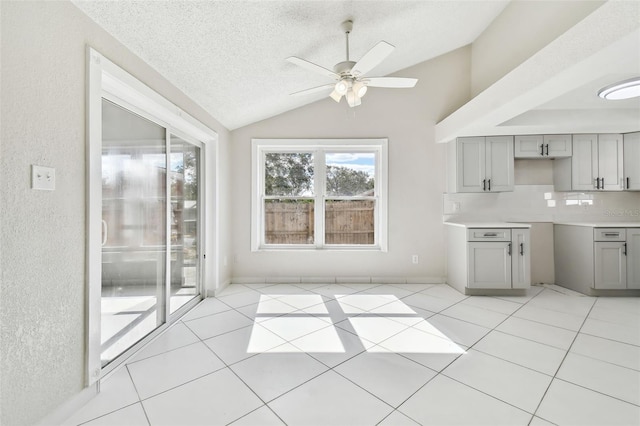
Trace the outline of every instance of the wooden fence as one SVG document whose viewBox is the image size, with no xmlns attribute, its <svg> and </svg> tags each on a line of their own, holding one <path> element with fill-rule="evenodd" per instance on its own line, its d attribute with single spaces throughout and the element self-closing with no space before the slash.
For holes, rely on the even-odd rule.
<svg viewBox="0 0 640 426">
<path fill-rule="evenodd" d="M 327 201 L 325 211 L 325 244 L 352 244 L 369 245 L 374 244 L 374 218 L 375 200 L 361 200 L 347 201 L 341 200 L 339 201 Z M 270 244 L 312 244 L 314 240 L 314 203 L 278 202 L 266 202 L 265 211 L 265 243 Z"/>
</svg>

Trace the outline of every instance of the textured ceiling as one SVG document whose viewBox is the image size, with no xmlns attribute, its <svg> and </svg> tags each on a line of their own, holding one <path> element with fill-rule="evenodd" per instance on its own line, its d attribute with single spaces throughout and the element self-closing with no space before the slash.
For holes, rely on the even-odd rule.
<svg viewBox="0 0 640 426">
<path fill-rule="evenodd" d="M 381 39 L 397 47 L 380 66 L 370 72 L 368 76 L 384 76 L 471 43 L 507 5 L 508 1 L 180 1 L 73 1 L 76 6 L 200 105 L 230 130 L 276 115 L 322 98 L 323 94 L 292 98 L 290 93 L 332 82 L 327 78 L 307 71 L 285 61 L 288 56 L 298 56 L 328 68 L 345 59 L 345 37 L 339 24 L 348 18 L 354 20 L 354 29 L 350 36 L 351 59 L 357 60 Z"/>
</svg>

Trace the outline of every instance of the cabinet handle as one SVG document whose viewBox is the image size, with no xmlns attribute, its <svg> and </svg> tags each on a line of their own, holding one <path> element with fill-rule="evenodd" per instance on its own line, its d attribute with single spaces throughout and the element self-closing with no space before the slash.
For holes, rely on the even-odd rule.
<svg viewBox="0 0 640 426">
<path fill-rule="evenodd" d="M 491 191 L 491 179 L 488 179 L 488 191 Z"/>
<path fill-rule="evenodd" d="M 620 233 L 618 232 L 608 232 L 610 233 L 605 232 L 604 235 L 604 236 L 609 237 L 619 237 L 620 235 Z"/>
<path fill-rule="evenodd" d="M 623 253 L 626 257 L 627 253 L 627 243 L 624 243 L 623 246 Z"/>
<path fill-rule="evenodd" d="M 498 236 L 497 233 L 484 233 L 483 237 L 496 237 Z"/>
<path fill-rule="evenodd" d="M 598 176 L 596 179 L 596 189 L 600 189 L 600 179 Z"/>
<path fill-rule="evenodd" d="M 548 157 L 549 153 L 549 146 L 550 145 L 546 144 L 546 154 Z"/>
<path fill-rule="evenodd" d="M 524 243 L 520 243 L 520 255 L 524 255 Z"/>
<path fill-rule="evenodd" d="M 511 256 L 512 254 L 512 243 L 509 243 L 508 246 L 508 255 Z"/>
<path fill-rule="evenodd" d="M 540 155 L 543 156 L 544 156 L 544 144 L 541 144 L 541 150 Z"/>
<path fill-rule="evenodd" d="M 628 176 L 626 179 L 626 188 L 629 189 L 630 189 L 630 179 Z"/>
<path fill-rule="evenodd" d="M 604 178 L 605 177 L 601 178 L 601 182 L 600 189 L 604 189 L 605 185 L 604 187 Z"/>
<path fill-rule="evenodd" d="M 483 179 L 483 191 L 486 191 L 486 179 Z"/>
</svg>

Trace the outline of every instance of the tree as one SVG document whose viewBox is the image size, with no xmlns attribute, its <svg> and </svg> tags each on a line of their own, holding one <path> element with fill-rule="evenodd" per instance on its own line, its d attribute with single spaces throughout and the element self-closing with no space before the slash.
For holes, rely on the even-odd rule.
<svg viewBox="0 0 640 426">
<path fill-rule="evenodd" d="M 310 153 L 266 153 L 265 158 L 265 195 L 271 195 L 294 196 L 303 196 L 313 194 L 313 155 Z"/>
<path fill-rule="evenodd" d="M 327 194 L 337 196 L 349 196 L 364 195 L 369 191 L 374 190 L 374 178 L 370 176 L 365 172 L 346 167 L 328 165 L 327 170 L 326 182 L 327 188 Z"/>
</svg>

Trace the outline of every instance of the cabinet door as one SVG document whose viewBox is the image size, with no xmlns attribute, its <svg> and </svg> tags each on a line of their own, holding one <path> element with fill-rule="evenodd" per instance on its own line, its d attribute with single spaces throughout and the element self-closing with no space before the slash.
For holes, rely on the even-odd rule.
<svg viewBox="0 0 640 426">
<path fill-rule="evenodd" d="M 509 252 L 511 246 L 511 242 L 470 242 L 468 245 L 468 259 L 469 265 L 468 288 L 475 288 L 490 289 L 494 288 L 498 289 L 511 288 L 512 264 Z"/>
<path fill-rule="evenodd" d="M 623 139 L 621 134 L 602 134 L 598 136 L 598 176 L 601 180 L 601 189 L 613 191 L 623 189 Z M 604 184 L 602 187 L 602 181 Z"/>
<path fill-rule="evenodd" d="M 624 254 L 624 242 L 594 242 L 595 257 L 595 278 L 594 287 L 597 289 L 626 289 L 627 260 Z"/>
<path fill-rule="evenodd" d="M 511 255 L 512 265 L 512 288 L 529 288 L 531 283 L 530 260 L 530 231 L 527 229 L 512 229 L 512 251 Z"/>
<path fill-rule="evenodd" d="M 457 143 L 457 192 L 482 192 L 486 190 L 486 182 L 483 187 L 483 181 L 485 181 L 485 137 L 470 137 L 468 138 L 458 138 Z"/>
<path fill-rule="evenodd" d="M 623 135 L 623 164 L 624 188 L 628 190 L 640 190 L 640 132 L 636 132 Z"/>
<path fill-rule="evenodd" d="M 597 151 L 598 139 L 596 134 L 582 134 L 580 135 L 573 135 L 573 154 L 571 160 L 571 172 L 572 190 L 596 190 L 596 177 L 598 177 L 597 160 Z"/>
<path fill-rule="evenodd" d="M 517 135 L 514 139 L 514 158 L 543 158 L 544 153 L 543 142 L 543 135 Z"/>
<path fill-rule="evenodd" d="M 495 137 L 485 137 L 486 159 L 486 168 L 487 190 L 493 192 L 513 191 L 514 187 L 514 157 L 513 148 L 514 144 L 512 136 L 499 136 Z"/>
<path fill-rule="evenodd" d="M 551 158 L 572 157 L 572 139 L 571 135 L 565 135 L 544 135 L 543 141 L 544 155 L 546 157 Z"/>
<path fill-rule="evenodd" d="M 627 228 L 626 252 L 627 274 L 627 289 L 640 289 L 640 228 Z"/>
</svg>

